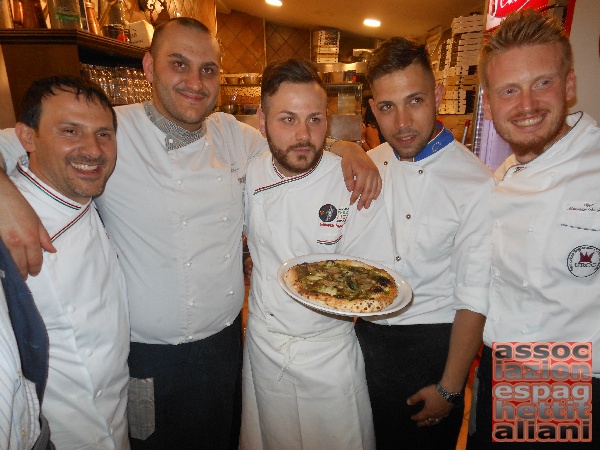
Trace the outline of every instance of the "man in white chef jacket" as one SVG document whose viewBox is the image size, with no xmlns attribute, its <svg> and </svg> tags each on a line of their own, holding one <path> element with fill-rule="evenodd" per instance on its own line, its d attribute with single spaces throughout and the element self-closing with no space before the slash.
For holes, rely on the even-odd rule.
<svg viewBox="0 0 600 450">
<path fill-rule="evenodd" d="M 267 66 L 262 78 L 262 108 L 259 112 L 259 126 L 269 143 L 270 152 L 264 152 L 250 162 L 247 173 L 245 197 L 245 230 L 253 263 L 247 325 L 244 350 L 241 448 L 246 450 L 273 449 L 373 449 L 375 443 L 363 361 L 353 328 L 353 318 L 316 311 L 291 298 L 278 283 L 278 267 L 291 258 L 320 253 L 339 253 L 388 263 L 393 260 L 394 254 L 385 207 L 381 200 L 374 202 L 368 210 L 359 210 L 350 203 L 350 196 L 342 181 L 340 158 L 323 150 L 325 144 L 327 100 L 326 91 L 313 64 L 305 60 L 291 59 Z"/>
<path fill-rule="evenodd" d="M 485 344 L 478 373 L 479 384 L 475 420 L 475 433 L 468 438 L 471 449 L 554 448 L 600 448 L 600 416 L 592 417 L 588 410 L 600 411 L 600 185 L 600 129 L 595 121 L 585 113 L 567 114 L 567 103 L 575 97 L 575 79 L 570 42 L 560 23 L 529 9 L 507 17 L 484 45 L 480 57 L 480 75 L 484 92 L 485 117 L 493 120 L 496 131 L 509 143 L 514 155 L 508 158 L 515 163 L 507 168 L 492 196 L 491 213 L 493 219 L 490 306 L 483 336 Z M 591 387 L 593 391 L 573 399 L 573 391 L 559 393 L 559 386 L 572 379 L 573 371 L 567 368 L 563 377 L 550 378 L 541 371 L 529 371 L 527 378 L 514 382 L 516 369 L 510 374 L 502 370 L 505 361 L 514 360 L 513 367 L 551 367 L 577 347 L 581 365 L 589 366 L 586 379 L 581 379 L 581 394 Z M 529 410 L 526 420 L 516 406 L 498 397 L 499 391 L 492 390 L 492 364 L 497 383 L 514 381 L 510 389 L 520 389 L 520 398 Z M 555 423 L 578 425 L 577 432 L 561 442 L 552 442 L 550 427 Z M 580 402 L 577 415 L 545 412 L 557 392 L 556 405 Z M 548 386 L 548 394 L 532 401 L 529 391 L 537 386 Z M 509 418 L 510 410 L 516 410 L 514 433 L 497 418 Z M 527 365 L 521 362 L 533 348 L 536 355 Z M 551 362 L 546 355 L 551 347 L 558 359 Z M 585 423 L 587 419 L 590 442 L 585 442 Z M 535 433 L 543 426 L 547 430 L 544 436 Z M 493 409 L 499 405 L 505 405 L 505 412 Z M 591 343 L 591 350 L 581 351 Z M 519 352 L 510 352 L 519 345 Z M 521 421 L 520 433 L 517 422 Z"/>
<path fill-rule="evenodd" d="M 115 171 L 102 195 L 95 200 L 117 252 L 127 283 L 131 322 L 130 375 L 128 414 L 132 448 L 141 449 L 227 449 L 238 446 L 240 409 L 238 392 L 241 355 L 241 309 L 245 294 L 242 269 L 242 199 L 248 158 L 267 148 L 267 143 L 257 130 L 236 120 L 231 114 L 213 113 L 219 94 L 221 52 L 218 42 L 205 25 L 190 17 L 178 17 L 155 28 L 152 45 L 143 60 L 145 74 L 153 86 L 153 101 L 117 107 L 119 156 Z M 9 250 L 24 275 L 39 270 L 39 242 L 52 249 L 36 219 L 14 196 L 0 174 L 0 237 L 11 236 Z M 344 153 L 347 183 L 360 207 L 368 206 L 372 198 L 377 196 L 381 183 L 376 168 L 357 144 L 336 142 L 331 151 Z M 0 148 L 11 168 L 20 149 L 15 146 L 9 131 L 0 135 Z"/>
<path fill-rule="evenodd" d="M 390 218 L 398 258 L 394 263 L 395 270 L 407 280 L 413 289 L 413 303 L 399 313 L 374 319 L 357 319 L 356 330 L 364 355 L 378 449 L 454 450 L 461 427 L 464 407 L 462 393 L 472 362 L 481 344 L 481 336 L 488 306 L 490 221 L 488 200 L 495 183 L 493 176 L 480 160 L 454 139 L 452 133 L 435 119 L 443 94 L 443 86 L 436 86 L 425 45 L 402 38 L 392 38 L 381 45 L 370 57 L 366 72 L 374 96 L 370 103 L 386 142 L 369 152 L 379 169 L 384 182 L 384 198 Z"/>
<path fill-rule="evenodd" d="M 11 179 L 39 216 L 51 239 L 56 253 L 45 252 L 43 266 L 40 274 L 28 278 L 27 283 L 46 325 L 50 342 L 48 379 L 44 399 L 44 412 L 50 424 L 53 442 L 57 449 L 128 449 L 126 410 L 128 377 L 127 358 L 129 350 L 129 322 L 124 278 L 102 222 L 91 197 L 101 194 L 116 162 L 116 116 L 105 94 L 94 85 L 75 77 L 50 77 L 33 82 L 24 97 L 21 121 L 16 124 L 15 132 L 30 157 L 22 159 L 11 175 Z"/>
</svg>

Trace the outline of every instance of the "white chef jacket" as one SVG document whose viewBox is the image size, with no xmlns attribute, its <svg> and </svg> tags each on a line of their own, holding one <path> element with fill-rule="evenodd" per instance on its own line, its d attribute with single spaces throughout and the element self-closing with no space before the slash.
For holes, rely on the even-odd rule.
<svg viewBox="0 0 600 450">
<path fill-rule="evenodd" d="M 106 190 L 96 201 L 117 252 L 126 277 L 131 318 L 132 341 L 153 344 L 176 344 L 198 340 L 215 334 L 231 324 L 240 312 L 245 293 L 242 265 L 242 235 L 243 193 L 247 161 L 250 157 L 266 147 L 266 142 L 257 130 L 239 122 L 231 115 L 216 112 L 205 120 L 206 133 L 203 138 L 184 147 L 166 151 L 165 146 L 165 133 L 151 122 L 140 103 L 116 108 L 118 119 L 118 159 L 115 171 L 107 183 Z"/>
<path fill-rule="evenodd" d="M 242 430 L 240 444 L 242 449 L 319 448 L 374 449 L 374 433 L 363 359 L 354 331 L 352 318 L 322 313 L 301 304 L 287 295 L 278 282 L 277 273 L 280 266 L 290 258 L 317 253 L 335 253 L 365 258 L 381 263 L 391 263 L 394 258 L 394 250 L 384 203 L 380 200 L 374 202 L 369 209 L 357 210 L 356 205 L 350 205 L 350 194 L 344 185 L 339 156 L 325 152 L 317 166 L 307 173 L 286 178 L 274 167 L 271 153 L 267 151 L 251 161 L 248 170 L 245 197 L 245 231 L 253 261 L 248 321 L 244 354 Z"/>
<path fill-rule="evenodd" d="M 492 196 L 492 277 L 490 289 L 490 309 L 484 331 L 484 343 L 489 346 L 494 342 L 592 342 L 594 376 L 600 377 L 600 128 L 590 116 L 581 113 L 568 115 L 567 122 L 572 127 L 568 133 L 542 154 L 527 164 L 510 168 Z"/>
<path fill-rule="evenodd" d="M 369 209 L 357 210 L 356 205 L 350 205 L 350 195 L 344 184 L 339 157 L 326 151 L 314 170 L 295 177 L 284 178 L 273 166 L 271 153 L 267 151 L 252 161 L 247 177 L 247 187 L 245 195 L 245 230 L 253 263 L 249 309 L 252 314 L 258 315 L 270 331 L 287 335 L 308 337 L 341 324 L 340 317 L 319 313 L 297 302 L 288 296 L 278 283 L 277 271 L 284 262 L 295 257 L 317 253 L 335 253 L 366 258 L 389 266 L 394 260 L 394 251 L 385 206 L 381 200 L 375 201 Z M 329 222 L 322 211 L 331 210 L 330 205 L 337 210 L 336 218 Z"/>
<path fill-rule="evenodd" d="M 10 320 L 4 292 L 0 284 L 0 449 L 15 450 L 30 450 L 35 443 L 40 433 L 39 410 L 39 402 L 34 383 L 26 379 L 21 370 L 19 351 Z"/>
<path fill-rule="evenodd" d="M 45 184 L 25 167 L 20 164 L 11 175 L 12 180 L 37 213 L 52 239 L 57 253 L 44 253 L 43 269 L 38 276 L 28 278 L 27 283 L 47 328 L 50 344 L 48 379 L 44 399 L 44 414 L 50 423 L 51 439 L 57 449 L 128 449 L 126 409 L 128 374 L 127 359 L 129 351 L 129 324 L 124 277 L 119 267 L 116 255 L 93 203 L 81 205 L 63 196 Z"/>
<path fill-rule="evenodd" d="M 490 260 L 489 239 L 490 233 L 489 196 L 495 184 L 494 177 L 478 158 L 455 140 L 439 151 L 417 162 L 398 161 L 389 143 L 384 143 L 368 153 L 379 169 L 383 180 L 383 192 L 395 240 L 395 249 L 400 258 L 395 265 L 395 270 L 407 280 L 413 290 L 413 303 L 399 313 L 371 321 L 385 325 L 450 323 L 454 321 L 455 310 L 466 309 L 485 315 L 488 307 L 489 267 Z"/>
</svg>

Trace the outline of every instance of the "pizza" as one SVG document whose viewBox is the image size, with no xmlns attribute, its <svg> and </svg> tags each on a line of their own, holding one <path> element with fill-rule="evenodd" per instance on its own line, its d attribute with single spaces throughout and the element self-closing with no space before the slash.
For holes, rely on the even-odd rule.
<svg viewBox="0 0 600 450">
<path fill-rule="evenodd" d="M 386 271 L 360 261 L 352 260 L 324 260 L 326 261 L 305 262 L 291 267 L 284 276 L 286 282 L 302 297 L 322 304 L 334 309 L 362 313 L 378 312 L 389 306 L 398 295 L 398 289 L 394 278 Z"/>
</svg>

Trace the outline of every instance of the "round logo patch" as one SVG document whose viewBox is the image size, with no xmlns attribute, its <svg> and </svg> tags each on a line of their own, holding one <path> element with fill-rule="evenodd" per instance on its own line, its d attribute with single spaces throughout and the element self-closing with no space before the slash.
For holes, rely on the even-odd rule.
<svg viewBox="0 0 600 450">
<path fill-rule="evenodd" d="M 567 261 L 567 265 L 570 272 L 577 277 L 587 277 L 597 272 L 600 266 L 600 249 L 589 245 L 582 245 L 573 249 L 569 254 Z"/>
<path fill-rule="evenodd" d="M 327 204 L 322 206 L 319 210 L 319 218 L 324 222 L 331 222 L 336 218 L 337 214 L 337 210 L 334 206 L 330 204 Z"/>
</svg>

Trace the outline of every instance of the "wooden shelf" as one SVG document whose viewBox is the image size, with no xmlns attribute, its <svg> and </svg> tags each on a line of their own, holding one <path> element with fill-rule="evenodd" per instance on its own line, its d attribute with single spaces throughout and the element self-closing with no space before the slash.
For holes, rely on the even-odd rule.
<svg viewBox="0 0 600 450">
<path fill-rule="evenodd" d="M 81 64 L 108 66 L 123 66 L 141 68 L 144 55 L 147 50 L 118 40 L 77 30 L 33 29 L 1 29 L 0 34 L 0 96 L 3 100 L 4 111 L 0 111 L 0 128 L 13 126 L 20 115 L 21 100 L 26 90 L 33 81 L 42 77 L 61 74 L 68 75 L 79 75 L 81 71 Z M 10 98 L 10 102 L 4 106 L 4 98 Z M 11 101 L 12 108 L 8 109 Z"/>
</svg>

